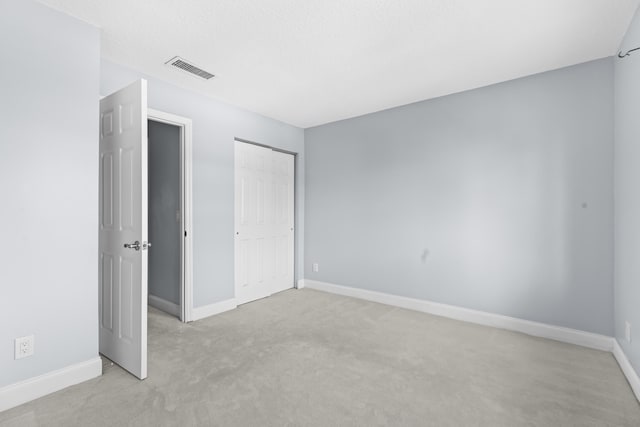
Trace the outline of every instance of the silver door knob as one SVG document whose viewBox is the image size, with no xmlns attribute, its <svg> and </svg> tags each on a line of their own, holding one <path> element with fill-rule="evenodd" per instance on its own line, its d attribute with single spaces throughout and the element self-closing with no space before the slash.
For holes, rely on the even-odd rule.
<svg viewBox="0 0 640 427">
<path fill-rule="evenodd" d="M 142 250 L 145 250 L 151 247 L 152 246 L 150 242 L 145 242 L 147 241 L 143 242 L 142 246 Z"/>
<path fill-rule="evenodd" d="M 125 243 L 124 246 L 125 248 L 134 249 L 137 251 L 139 251 L 141 247 L 140 242 L 136 240 L 134 243 Z"/>
</svg>

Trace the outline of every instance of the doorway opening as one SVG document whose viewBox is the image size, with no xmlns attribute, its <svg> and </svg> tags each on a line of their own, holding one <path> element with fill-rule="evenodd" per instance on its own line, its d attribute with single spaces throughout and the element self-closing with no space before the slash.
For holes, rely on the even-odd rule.
<svg viewBox="0 0 640 427">
<path fill-rule="evenodd" d="M 148 252 L 148 304 L 185 322 L 191 321 L 192 301 L 191 260 L 191 187 L 190 182 L 191 120 L 148 108 L 148 235 L 151 246 Z"/>
</svg>

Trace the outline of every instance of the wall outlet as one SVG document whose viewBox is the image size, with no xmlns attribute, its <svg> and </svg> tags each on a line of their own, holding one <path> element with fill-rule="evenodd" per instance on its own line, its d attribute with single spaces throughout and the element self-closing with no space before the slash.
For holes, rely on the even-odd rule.
<svg viewBox="0 0 640 427">
<path fill-rule="evenodd" d="M 312 267 L 312 271 L 314 272 L 318 272 L 319 270 L 319 264 L 317 263 L 313 263 Z"/>
<path fill-rule="evenodd" d="M 15 359 L 19 359 L 31 356 L 34 354 L 34 334 L 29 336 L 21 337 L 15 339 Z"/>
<path fill-rule="evenodd" d="M 628 320 L 625 323 L 625 338 L 628 343 L 631 343 L 631 325 Z"/>
</svg>

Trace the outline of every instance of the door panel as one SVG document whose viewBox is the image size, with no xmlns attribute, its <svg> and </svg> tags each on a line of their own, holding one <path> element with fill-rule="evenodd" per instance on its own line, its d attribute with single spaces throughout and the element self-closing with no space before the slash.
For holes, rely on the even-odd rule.
<svg viewBox="0 0 640 427">
<path fill-rule="evenodd" d="M 139 378 L 144 379 L 147 375 L 147 254 L 143 243 L 147 241 L 147 82 L 141 80 L 100 100 L 100 184 L 99 210 L 100 214 L 99 239 L 100 264 L 99 281 L 99 342 L 100 352 Z M 141 250 L 125 248 L 124 243 L 141 243 Z"/>
<path fill-rule="evenodd" d="M 113 183 L 114 179 L 113 174 L 113 155 L 110 153 L 105 153 L 102 157 L 102 174 L 101 178 L 102 186 L 102 209 L 100 210 L 101 216 L 101 227 L 105 229 L 113 227 L 113 212 L 114 208 L 113 193 Z"/>
<path fill-rule="evenodd" d="M 272 151 L 274 166 L 274 182 L 276 190 L 276 195 L 274 199 L 276 216 L 273 233 L 276 241 L 275 261 L 277 272 L 273 287 L 273 292 L 277 292 L 294 287 L 294 156 L 290 154 Z"/>
<path fill-rule="evenodd" d="M 113 256 L 103 254 L 101 257 L 102 273 L 101 282 L 101 303 L 101 328 L 104 328 L 111 332 L 113 331 L 113 325 L 112 321 L 113 317 L 113 275 L 114 271 L 113 260 Z"/>
<path fill-rule="evenodd" d="M 273 293 L 293 287 L 293 234 L 293 178 L 294 156 L 277 152 L 270 149 L 250 144 L 236 142 L 235 150 L 236 250 L 235 254 L 236 282 L 236 295 L 239 304 L 265 297 Z"/>
<path fill-rule="evenodd" d="M 134 195 L 136 188 L 134 173 L 135 164 L 134 153 L 133 149 L 120 148 L 120 180 L 121 184 L 119 189 L 120 191 L 120 230 L 129 230 L 134 232 L 135 213 L 136 205 L 134 199 Z"/>
<path fill-rule="evenodd" d="M 266 240 L 269 236 L 269 188 L 271 184 L 271 176 L 270 149 L 236 142 L 235 170 L 236 178 L 236 254 L 235 258 L 236 272 L 236 294 L 239 304 L 269 296 L 271 292 L 271 277 L 269 273 L 271 269 L 267 262 L 269 258 L 265 252 L 267 248 Z"/>
</svg>

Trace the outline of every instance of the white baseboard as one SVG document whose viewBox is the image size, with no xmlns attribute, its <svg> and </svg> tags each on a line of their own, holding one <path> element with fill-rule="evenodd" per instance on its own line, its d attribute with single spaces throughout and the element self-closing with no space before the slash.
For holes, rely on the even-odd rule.
<svg viewBox="0 0 640 427">
<path fill-rule="evenodd" d="M 102 374 L 102 362 L 99 356 L 98 357 L 38 376 L 13 384 L 0 388 L 0 412 L 65 388 L 97 377 Z"/>
<path fill-rule="evenodd" d="M 194 321 L 225 312 L 237 308 L 237 302 L 235 298 L 230 299 L 222 301 L 208 305 L 200 307 L 195 307 L 192 312 L 192 320 Z"/>
<path fill-rule="evenodd" d="M 439 303 L 366 290 L 323 282 L 305 279 L 303 286 L 308 288 L 361 299 L 431 314 L 482 325 L 519 332 L 534 336 L 546 338 L 600 350 L 613 351 L 613 338 L 608 336 L 586 332 L 569 328 L 556 326 L 485 312 Z"/>
<path fill-rule="evenodd" d="M 148 303 L 149 305 L 169 314 L 173 315 L 180 318 L 181 314 L 180 306 L 179 305 L 169 301 L 157 296 L 149 294 L 148 297 Z"/>
<path fill-rule="evenodd" d="M 621 347 L 616 339 L 614 338 L 613 350 L 613 354 L 619 365 L 621 369 L 628 381 L 637 399 L 640 401 L 640 378 L 629 361 Z"/>
<path fill-rule="evenodd" d="M 305 287 L 305 280 L 303 279 L 299 279 L 301 280 L 298 280 L 296 285 L 296 289 L 301 289 Z"/>
</svg>

